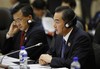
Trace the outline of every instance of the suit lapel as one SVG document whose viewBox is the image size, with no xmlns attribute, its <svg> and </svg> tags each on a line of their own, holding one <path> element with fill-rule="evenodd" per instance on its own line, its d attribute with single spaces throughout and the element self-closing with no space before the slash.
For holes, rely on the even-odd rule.
<svg viewBox="0 0 100 69">
<path fill-rule="evenodd" d="M 74 27 L 69 37 L 67 42 L 66 43 L 67 47 L 65 51 L 66 56 L 67 56 L 72 47 L 74 37 L 75 33 L 78 29 L 77 27 Z"/>
<path fill-rule="evenodd" d="M 28 30 L 25 34 L 25 37 L 23 45 L 24 44 L 25 46 L 28 41 L 28 37 L 29 39 L 30 34 L 33 30 L 30 29 L 34 28 L 30 26 Z"/>
<path fill-rule="evenodd" d="M 55 41 L 56 45 L 56 52 L 57 56 L 61 57 L 61 54 L 63 42 L 62 41 L 63 37 L 59 35 L 57 35 L 56 38 L 56 43 Z"/>
<path fill-rule="evenodd" d="M 56 38 L 57 42 L 57 46 L 59 46 L 59 49 L 58 47 L 55 49 L 59 50 L 57 52 L 61 58 L 62 47 L 63 45 L 63 37 L 61 35 L 57 40 Z M 65 47 L 66 45 L 65 49 L 66 47 L 64 54 L 64 56 L 68 56 L 67 55 L 69 51 L 71 46 L 71 43 L 69 41 L 65 43 Z M 69 44 L 70 46 L 68 46 Z"/>
</svg>

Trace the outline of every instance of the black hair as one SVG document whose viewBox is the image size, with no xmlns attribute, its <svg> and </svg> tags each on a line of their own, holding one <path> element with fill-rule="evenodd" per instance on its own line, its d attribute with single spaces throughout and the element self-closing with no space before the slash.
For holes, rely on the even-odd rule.
<svg viewBox="0 0 100 69">
<path fill-rule="evenodd" d="M 32 3 L 32 7 L 36 8 L 37 9 L 43 9 L 41 10 L 46 9 L 46 2 L 43 0 L 36 0 Z"/>
<path fill-rule="evenodd" d="M 27 16 L 26 17 L 30 15 L 32 15 L 32 17 L 33 19 L 35 15 L 34 15 L 32 7 L 29 5 L 22 7 L 21 10 L 23 14 L 23 16 Z"/>
<path fill-rule="evenodd" d="M 12 10 L 11 14 L 13 15 L 14 14 L 19 11 L 22 7 L 27 6 L 27 4 L 21 4 L 17 6 L 13 9 Z"/>
<path fill-rule="evenodd" d="M 74 0 L 63 0 L 61 1 L 69 4 L 71 8 L 75 9 L 76 5 L 76 1 Z"/>
<path fill-rule="evenodd" d="M 76 16 L 73 10 L 71 10 L 73 9 L 67 6 L 60 6 L 56 8 L 55 11 L 56 12 L 62 12 L 62 18 L 65 22 L 66 23 L 70 22 L 70 20 L 73 24 L 74 27 L 76 24 L 76 20 L 77 22 Z"/>
<path fill-rule="evenodd" d="M 34 17 L 34 15 L 32 7 L 28 4 L 22 4 L 18 6 L 17 5 L 16 9 L 13 10 L 12 14 L 14 14 L 20 10 L 22 11 L 23 15 L 23 16 L 27 16 L 32 15 L 33 19 Z"/>
</svg>

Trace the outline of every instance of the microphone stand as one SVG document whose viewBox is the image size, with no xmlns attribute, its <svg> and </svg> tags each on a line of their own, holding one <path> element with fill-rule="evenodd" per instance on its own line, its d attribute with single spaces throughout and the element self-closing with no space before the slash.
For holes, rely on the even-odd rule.
<svg viewBox="0 0 100 69">
<path fill-rule="evenodd" d="M 5 55 L 1 58 L 0 64 L 2 64 L 2 62 L 5 56 L 13 54 L 19 52 L 21 50 L 16 50 L 18 51 L 11 52 Z M 25 50 L 29 49 L 33 47 L 41 46 L 42 44 L 42 42 L 38 43 L 29 47 L 25 48 Z"/>
</svg>

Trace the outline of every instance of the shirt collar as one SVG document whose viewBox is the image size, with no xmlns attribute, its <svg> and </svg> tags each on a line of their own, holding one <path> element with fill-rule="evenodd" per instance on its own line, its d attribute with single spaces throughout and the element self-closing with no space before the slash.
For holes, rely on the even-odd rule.
<svg viewBox="0 0 100 69">
<path fill-rule="evenodd" d="M 73 29 L 74 28 L 72 28 L 69 33 L 65 36 L 63 36 L 63 39 L 67 42 L 70 35 Z"/>
</svg>

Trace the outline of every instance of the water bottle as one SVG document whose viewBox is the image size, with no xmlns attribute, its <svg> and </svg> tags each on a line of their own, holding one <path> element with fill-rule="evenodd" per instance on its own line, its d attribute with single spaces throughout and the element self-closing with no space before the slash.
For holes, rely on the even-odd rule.
<svg viewBox="0 0 100 69">
<path fill-rule="evenodd" d="M 78 57 L 74 57 L 73 60 L 73 62 L 71 64 L 71 69 L 82 69 L 80 67 L 80 63 L 78 61 Z"/>
<path fill-rule="evenodd" d="M 27 53 L 24 46 L 21 46 L 21 49 L 19 53 L 20 63 L 20 69 L 27 69 Z"/>
</svg>

